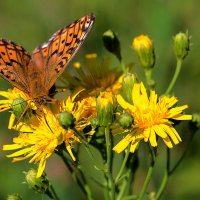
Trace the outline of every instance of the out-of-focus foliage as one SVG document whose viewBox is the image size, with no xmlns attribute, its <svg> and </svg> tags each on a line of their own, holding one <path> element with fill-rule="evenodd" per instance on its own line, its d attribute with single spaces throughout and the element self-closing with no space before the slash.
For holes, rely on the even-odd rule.
<svg viewBox="0 0 200 200">
<path fill-rule="evenodd" d="M 188 30 L 192 42 L 191 51 L 185 61 L 178 81 L 174 89 L 174 93 L 181 99 L 185 100 L 179 104 L 188 104 L 190 107 L 190 112 L 200 112 L 199 102 L 200 96 L 200 59 L 199 55 L 200 49 L 200 1 L 194 0 L 154 0 L 150 1 L 140 0 L 126 0 L 122 1 L 116 0 L 103 0 L 99 1 L 91 0 L 84 1 L 76 0 L 45 0 L 41 1 L 37 0 L 31 1 L 24 0 L 18 1 L 6 0 L 8 1 L 0 1 L 0 37 L 8 39 L 20 44 L 30 52 L 37 46 L 47 41 L 54 32 L 84 15 L 93 12 L 96 16 L 96 22 L 94 27 L 80 51 L 73 61 L 82 60 L 84 53 L 97 53 L 98 55 L 111 56 L 114 64 L 118 65 L 116 59 L 103 48 L 102 35 L 105 30 L 112 29 L 117 33 L 121 43 L 122 55 L 125 63 L 134 62 L 136 65 L 138 61 L 131 48 L 132 38 L 140 34 L 147 34 L 153 39 L 155 47 L 156 58 L 156 62 L 154 70 L 154 78 L 157 83 L 156 90 L 160 93 L 164 91 L 172 77 L 175 67 L 176 60 L 172 50 L 172 36 L 179 32 Z M 200 137 L 198 132 L 194 138 L 191 149 L 186 158 L 171 179 L 168 184 L 166 199 L 182 200 L 193 199 L 199 199 L 200 193 L 199 189 L 200 181 L 199 169 L 200 167 Z M 0 149 L 0 199 L 5 199 L 8 194 L 19 193 L 25 199 L 37 199 L 38 197 L 32 190 L 27 189 L 27 185 L 21 183 L 24 179 L 22 169 L 32 167 L 25 162 L 15 164 L 11 164 L 9 160 L 5 158 L 5 153 Z M 62 164 L 61 160 L 54 156 L 47 162 L 47 172 L 58 193 L 62 194 L 61 199 L 84 199 L 81 192 L 76 185 L 71 179 L 70 175 Z M 0 142 L 1 146 L 11 142 L 11 135 L 16 134 L 12 131 L 7 131 L 8 114 L 0 113 Z M 182 129 L 182 133 L 183 143 L 173 149 L 175 155 L 174 159 L 178 158 L 187 137 L 187 130 Z M 6 81 L 0 79 L 0 90 L 11 87 Z M 141 171 L 136 175 L 141 177 L 141 183 L 145 176 L 145 172 Z M 156 169 L 155 177 L 163 175 L 163 171 Z M 136 73 L 142 76 L 143 74 L 142 70 L 135 68 Z M 134 186 L 136 191 L 140 187 L 140 183 Z M 152 185 L 161 184 L 155 181 Z M 161 81 L 167 85 L 158 84 Z M 84 162 L 89 162 L 87 157 Z M 47 199 L 45 196 L 40 199 Z M 158 162 L 162 163 L 162 159 Z"/>
</svg>

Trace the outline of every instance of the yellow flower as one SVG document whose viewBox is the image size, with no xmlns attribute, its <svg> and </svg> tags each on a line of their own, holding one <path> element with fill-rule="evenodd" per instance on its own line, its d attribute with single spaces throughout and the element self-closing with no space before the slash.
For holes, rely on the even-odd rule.
<svg viewBox="0 0 200 200">
<path fill-rule="evenodd" d="M 18 131 L 21 132 L 19 136 L 13 139 L 14 144 L 6 145 L 3 146 L 3 150 L 17 150 L 16 152 L 9 155 L 6 157 L 12 157 L 14 162 L 23 160 L 32 157 L 29 162 L 39 163 L 38 171 L 37 173 L 37 177 L 40 177 L 45 169 L 46 161 L 51 155 L 59 145 L 65 142 L 66 148 L 73 160 L 76 160 L 71 150 L 71 143 L 75 141 L 80 141 L 74 134 L 63 129 L 59 124 L 57 119 L 53 113 L 45 106 L 41 106 L 42 111 L 44 115 L 40 117 L 35 116 L 26 124 L 21 124 L 21 126 L 18 125 Z"/>
<path fill-rule="evenodd" d="M 188 106 L 186 105 L 178 107 L 172 107 L 179 101 L 174 96 L 170 97 L 164 96 L 159 99 L 154 91 L 150 91 L 149 99 L 146 90 L 143 83 L 136 83 L 133 88 L 132 95 L 132 99 L 133 105 L 127 102 L 119 95 L 117 96 L 117 100 L 124 110 L 132 116 L 134 120 L 133 122 L 131 131 L 112 149 L 118 153 L 119 153 L 127 147 L 130 142 L 131 144 L 131 152 L 134 152 L 140 140 L 144 140 L 146 142 L 150 142 L 151 146 L 156 147 L 157 145 L 157 141 L 156 136 L 162 137 L 162 139 L 169 148 L 173 147 L 172 141 L 175 145 L 182 141 L 178 133 L 173 126 L 173 122 L 170 120 L 192 120 L 192 115 L 186 115 L 182 113 Z"/>
<path fill-rule="evenodd" d="M 73 63 L 74 68 L 73 66 L 72 70 L 65 74 L 65 78 L 72 87 L 76 89 L 81 87 L 85 89 L 86 90 L 80 94 L 83 96 L 94 96 L 98 95 L 101 91 L 107 91 L 107 90 L 111 91 L 115 94 L 118 94 L 118 92 L 121 87 L 122 81 L 122 76 L 123 78 L 122 72 L 118 71 L 110 66 L 110 60 L 107 58 L 101 59 L 99 62 L 97 55 L 98 54 L 92 53 L 90 54 L 86 54 L 85 56 L 84 63 L 82 64 L 78 62 Z"/>
<path fill-rule="evenodd" d="M 10 109 L 13 102 L 13 100 L 14 100 L 21 97 L 25 101 L 30 101 L 30 97 L 27 94 L 16 88 L 15 88 L 12 90 L 4 91 L 0 91 L 0 96 L 2 96 L 6 98 L 7 99 L 0 100 L 0 112 L 7 110 L 9 110 Z M 35 106 L 34 102 L 31 101 L 30 106 L 30 108 L 36 110 L 36 106 Z"/>
<path fill-rule="evenodd" d="M 28 105 L 28 107 L 23 109 L 28 109 L 29 108 L 33 110 L 36 110 L 37 108 L 34 102 L 33 101 L 29 101 L 31 100 L 29 96 L 27 94 L 16 88 L 14 88 L 14 89 L 6 91 L 0 91 L 0 96 L 1 96 L 7 99 L 4 99 L 0 100 L 0 112 L 2 112 L 9 109 L 14 108 L 13 102 L 16 100 L 21 98 L 20 102 L 21 101 L 23 101 L 27 103 Z M 15 123 L 16 117 L 14 113 L 15 112 L 11 112 L 11 114 L 8 127 L 9 129 L 13 128 L 13 127 Z M 20 118 L 24 116 L 18 116 Z M 15 101 L 15 106 L 16 108 L 16 104 L 17 105 Z M 22 113 L 20 114 L 23 114 L 23 110 L 22 109 Z M 23 106 L 21 107 L 23 108 Z M 27 110 L 24 110 L 25 111 Z"/>
</svg>

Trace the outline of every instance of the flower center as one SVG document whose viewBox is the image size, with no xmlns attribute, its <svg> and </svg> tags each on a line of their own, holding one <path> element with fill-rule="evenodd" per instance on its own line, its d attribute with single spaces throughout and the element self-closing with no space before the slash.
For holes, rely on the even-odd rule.
<svg viewBox="0 0 200 200">
<path fill-rule="evenodd" d="M 142 107 L 144 108 L 138 107 L 136 107 L 136 111 L 133 114 L 134 119 L 134 123 L 135 127 L 137 127 L 143 129 L 149 128 L 155 125 L 158 125 L 164 122 L 166 117 L 167 117 L 167 109 L 160 109 L 159 106 L 155 105 L 157 106 Z"/>
</svg>

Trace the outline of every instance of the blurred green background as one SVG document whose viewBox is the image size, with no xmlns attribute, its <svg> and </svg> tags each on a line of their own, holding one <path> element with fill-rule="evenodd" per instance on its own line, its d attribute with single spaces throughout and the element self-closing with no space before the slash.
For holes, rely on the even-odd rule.
<svg viewBox="0 0 200 200">
<path fill-rule="evenodd" d="M 156 91 L 161 94 L 166 88 L 170 81 L 174 71 L 176 62 L 172 49 L 172 36 L 179 32 L 188 30 L 191 36 L 192 46 L 188 56 L 185 60 L 180 76 L 174 88 L 173 92 L 180 100 L 180 104 L 189 104 L 190 108 L 188 112 L 199 112 L 200 87 L 200 9 L 200 1 L 196 0 L 153 0 L 149 1 L 141 0 L 99 0 L 87 0 L 83 1 L 77 0 L 33 0 L 35 1 L 25 0 L 16 1 L 10 0 L 6 1 L 0 1 L 0 37 L 8 39 L 20 44 L 30 52 L 37 46 L 48 40 L 55 31 L 69 24 L 83 15 L 93 12 L 96 16 L 96 22 L 94 27 L 82 48 L 74 60 L 81 60 L 84 54 L 96 52 L 100 56 L 112 56 L 103 48 L 102 35 L 107 29 L 111 29 L 117 33 L 121 42 L 122 54 L 125 63 L 134 62 L 136 71 L 142 79 L 143 71 L 137 67 L 138 62 L 131 48 L 132 38 L 140 34 L 148 34 L 154 42 L 157 60 L 153 76 L 157 83 Z M 196 133 L 191 148 L 186 157 L 175 173 L 170 179 L 163 199 L 184 200 L 190 199 L 195 200 L 200 199 L 200 139 L 199 132 Z M 0 158 L 0 199 L 6 199 L 7 194 L 18 193 L 25 199 L 33 200 L 40 199 L 48 199 L 43 195 L 39 196 L 30 189 L 27 189 L 27 185 L 23 184 L 24 176 L 22 172 L 28 170 L 31 166 L 27 161 L 11 164 L 11 160 L 5 158 L 5 154 L 1 149 Z M 85 199 L 83 195 L 72 180 L 70 175 L 60 159 L 56 156 L 52 156 L 47 163 L 47 172 L 61 199 Z M 0 113 L 0 145 L 11 143 L 13 135 L 13 131 L 7 131 L 7 125 L 9 117 L 9 113 Z M 174 158 L 174 163 L 180 155 L 186 145 L 188 130 L 181 128 L 183 143 L 173 148 Z M 154 182 L 151 185 L 152 189 L 158 187 L 163 173 L 163 161 L 160 157 L 155 172 Z M 144 181 L 145 173 L 141 168 L 137 175 L 139 183 L 134 185 L 135 188 Z M 0 90 L 4 90 L 11 87 L 6 81 L 0 79 Z M 112 61 L 116 64 L 115 57 Z"/>
</svg>

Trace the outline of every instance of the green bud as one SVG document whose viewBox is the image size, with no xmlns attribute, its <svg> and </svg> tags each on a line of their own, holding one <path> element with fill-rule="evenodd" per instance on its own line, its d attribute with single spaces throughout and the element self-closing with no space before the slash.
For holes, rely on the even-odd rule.
<svg viewBox="0 0 200 200">
<path fill-rule="evenodd" d="M 174 47 L 174 51 L 177 58 L 178 59 L 184 59 L 187 55 L 189 51 L 190 42 L 188 34 L 188 32 L 184 33 L 181 32 L 179 33 L 173 38 L 174 42 L 173 47 Z"/>
<path fill-rule="evenodd" d="M 50 185 L 48 180 L 45 174 L 42 174 L 42 176 L 38 178 L 36 178 L 37 172 L 36 170 L 32 169 L 31 168 L 28 172 L 24 172 L 25 176 L 25 180 L 28 185 L 34 190 L 39 193 L 47 193 L 47 192 L 49 189 L 49 185 Z"/>
<path fill-rule="evenodd" d="M 153 43 L 148 36 L 144 35 L 140 35 L 140 36 L 134 38 L 132 44 L 135 51 L 137 55 L 139 60 L 142 67 L 147 68 L 153 68 L 155 63 L 155 55 Z"/>
<path fill-rule="evenodd" d="M 27 107 L 27 103 L 23 98 L 19 97 L 19 98 L 14 99 L 11 106 L 13 111 L 13 112 L 18 119 L 22 114 L 26 108 Z"/>
<path fill-rule="evenodd" d="M 108 29 L 105 33 L 104 31 L 103 38 L 103 42 L 105 47 L 108 51 L 112 53 L 121 61 L 121 53 L 120 42 L 116 35 L 113 31 L 109 30 Z"/>
<path fill-rule="evenodd" d="M 92 118 L 90 122 L 91 122 L 92 127 L 96 128 L 97 127 L 99 126 L 99 123 L 97 118 Z"/>
<path fill-rule="evenodd" d="M 21 196 L 17 194 L 11 194 L 13 195 L 8 195 L 7 200 L 22 200 Z"/>
<path fill-rule="evenodd" d="M 113 120 L 114 110 L 114 98 L 112 94 L 113 93 L 108 92 L 104 92 L 100 94 L 97 99 L 97 119 L 99 123 L 100 126 L 107 126 L 111 124 L 112 124 Z"/>
<path fill-rule="evenodd" d="M 134 74 L 128 73 L 127 73 L 123 79 L 122 86 L 122 90 L 123 94 L 122 97 L 123 95 L 126 99 L 127 100 L 130 102 L 132 102 L 132 94 L 133 86 L 136 81 L 136 78 Z"/>
<path fill-rule="evenodd" d="M 125 113 L 121 115 L 119 119 L 119 123 L 122 128 L 127 129 L 125 128 L 130 128 L 133 123 L 133 118 L 130 114 L 126 113 Z"/>
<path fill-rule="evenodd" d="M 75 119 L 71 113 L 64 111 L 65 112 L 61 112 L 58 117 L 59 124 L 64 128 L 66 129 L 70 127 L 68 126 L 70 126 L 74 123 Z"/>
<path fill-rule="evenodd" d="M 15 116 L 16 116 L 16 118 L 20 119 L 22 117 L 23 122 L 25 119 L 25 121 L 29 119 L 30 118 L 32 114 L 31 109 L 30 110 L 27 106 L 27 100 L 26 102 L 23 98 L 19 97 L 19 98 L 14 99 L 12 103 L 11 107 Z"/>
<path fill-rule="evenodd" d="M 195 132 L 200 129 L 200 113 L 194 113 L 192 116 L 192 120 L 190 122 L 190 128 L 192 133 L 196 133 Z"/>
</svg>

